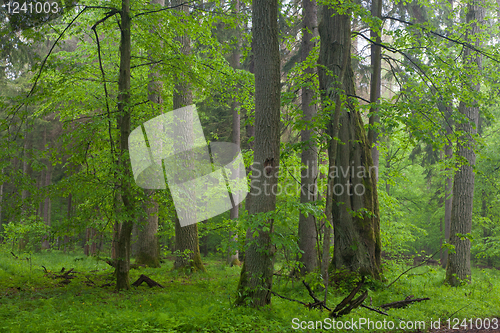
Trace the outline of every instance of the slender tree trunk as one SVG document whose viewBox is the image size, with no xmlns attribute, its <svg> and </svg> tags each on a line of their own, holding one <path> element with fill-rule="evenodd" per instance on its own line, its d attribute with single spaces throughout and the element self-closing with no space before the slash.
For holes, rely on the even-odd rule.
<svg viewBox="0 0 500 333">
<path fill-rule="evenodd" d="M 232 106 L 232 141 L 235 145 L 234 147 L 233 156 L 236 156 L 240 150 L 241 142 L 241 132 L 240 125 L 241 119 L 239 105 L 235 97 Z M 239 31 L 240 28 L 238 23 L 235 29 L 236 44 L 232 54 L 231 61 L 232 68 L 239 69 L 240 65 L 240 55 L 241 41 Z M 229 248 L 228 262 L 231 266 L 240 264 L 239 259 L 239 254 L 236 248 L 237 236 L 230 233 L 231 245 Z M 232 207 L 230 211 L 230 219 L 234 220 L 238 218 L 240 205 L 239 204 Z M 234 0 L 235 7 L 234 14 L 239 15 L 240 0 Z M 239 174 L 239 169 L 235 171 Z"/>
<path fill-rule="evenodd" d="M 120 13 L 121 19 L 120 66 L 118 88 L 119 93 L 118 98 L 119 125 L 120 133 L 120 155 L 118 160 L 123 170 L 121 174 L 121 186 L 120 193 L 123 204 L 124 211 L 122 224 L 116 248 L 117 256 L 115 260 L 116 268 L 116 290 L 126 290 L 130 289 L 129 273 L 130 261 L 130 242 L 134 219 L 134 196 L 132 192 L 131 173 L 131 169 L 130 162 L 127 156 L 128 150 L 128 138 L 130 134 L 131 119 L 130 98 L 130 76 L 131 44 L 131 29 L 130 6 L 130 0 L 122 0 L 122 8 Z"/>
<path fill-rule="evenodd" d="M 70 223 L 72 214 L 71 215 L 72 207 L 72 195 L 73 194 L 69 193 L 67 203 L 67 216 L 68 224 Z M 63 252 L 65 252 L 69 250 L 70 237 L 68 235 L 70 231 L 68 228 L 66 231 L 66 234 L 64 235 L 63 246 Z"/>
<path fill-rule="evenodd" d="M 444 238 L 448 241 L 450 237 L 450 227 L 451 219 L 452 201 L 453 195 L 452 191 L 453 187 L 453 180 L 450 174 L 452 168 L 446 168 L 445 171 L 447 176 L 445 180 L 445 206 L 444 229 Z M 451 107 L 447 107 L 447 117 L 446 132 L 448 137 L 451 137 L 452 131 L 452 127 L 447 123 L 451 121 Z M 447 144 L 445 147 L 445 158 L 449 160 L 453 157 L 453 148 L 451 144 Z M 442 252 L 441 263 L 442 267 L 446 268 L 448 256 L 448 250 L 444 249 Z"/>
<path fill-rule="evenodd" d="M 276 192 L 280 153 L 280 136 L 279 132 L 280 114 L 280 64 L 278 18 L 278 0 L 254 0 L 252 7 L 252 28 L 253 34 L 252 49 L 254 54 L 255 72 L 255 147 L 250 196 L 252 197 L 249 212 L 254 220 L 259 213 L 273 212 L 276 207 Z M 273 270 L 273 246 L 271 242 L 271 236 L 273 232 L 273 219 L 263 221 L 259 220 L 259 226 L 247 231 L 245 257 L 238 287 L 238 296 L 235 303 L 239 305 L 249 304 L 256 307 L 271 303 L 271 294 Z"/>
<path fill-rule="evenodd" d="M 28 165 L 27 161 L 28 157 L 28 141 L 29 135 L 27 132 L 24 139 L 23 152 L 22 169 L 23 178 L 29 178 L 28 171 Z M 21 217 L 24 218 L 28 215 L 28 204 L 27 200 L 28 196 L 28 191 L 24 187 L 23 183 L 23 188 L 21 192 Z M 28 240 L 24 238 L 19 240 L 19 250 L 24 250 L 24 249 Z"/>
<path fill-rule="evenodd" d="M 113 235 L 111 249 L 111 259 L 113 260 L 117 258 L 118 254 L 118 248 L 117 250 L 118 245 L 118 241 L 120 234 L 122 224 L 117 220 L 115 220 L 113 226 Z M 114 207 L 118 209 L 116 206 Z"/>
<path fill-rule="evenodd" d="M 317 180 L 318 172 L 317 168 L 318 158 L 316 139 L 314 135 L 314 124 L 312 120 L 316 115 L 317 111 L 316 105 L 312 104 L 314 99 L 314 90 L 307 86 L 302 88 L 302 104 L 303 118 L 306 122 L 306 128 L 301 131 L 301 140 L 305 145 L 302 152 L 301 158 L 301 162 L 305 167 L 301 173 L 301 184 L 300 203 L 310 203 L 317 200 Z M 317 233 L 316 218 L 311 214 L 305 215 L 301 212 L 299 216 L 298 233 L 298 246 L 302 253 L 299 259 L 303 266 L 300 270 L 301 274 L 314 271 L 318 265 Z M 315 43 L 312 39 L 316 36 L 317 26 L 317 8 L 314 0 L 302 0 L 303 6 L 302 50 L 301 59 L 304 63 L 314 47 Z M 306 78 L 312 78 L 315 72 L 315 68 L 307 68 L 304 74 Z"/>
<path fill-rule="evenodd" d="M 97 246 L 96 242 L 97 230 L 93 228 L 89 227 L 87 228 L 86 229 L 85 236 L 84 251 L 84 255 L 89 256 L 93 256 L 96 254 Z"/>
<path fill-rule="evenodd" d="M 97 237 L 97 231 L 95 228 L 91 228 L 91 242 L 90 249 L 89 251 L 91 256 L 95 256 L 97 251 L 97 245 L 96 241 Z"/>
<path fill-rule="evenodd" d="M 371 153 L 360 114 L 355 108 L 351 100 L 346 101 L 347 107 L 340 115 L 340 104 L 338 88 L 336 81 L 340 78 L 343 88 L 342 94 L 355 95 L 354 82 L 354 75 L 351 67 L 350 54 L 350 37 L 351 33 L 350 14 L 338 15 L 335 10 L 324 6 L 320 27 L 321 46 L 319 63 L 333 72 L 334 76 L 329 75 L 324 69 L 320 68 L 319 72 L 320 88 L 325 106 L 331 109 L 335 108 L 333 124 L 329 126 L 330 136 L 335 139 L 338 130 L 338 137 L 343 144 L 337 148 L 336 140 L 332 140 L 329 149 L 329 158 L 334 158 L 335 164 L 330 161 L 329 187 L 328 192 L 334 198 L 326 202 L 331 208 L 334 231 L 334 257 L 332 263 L 334 269 L 346 269 L 364 275 L 369 275 L 376 279 L 380 278 L 381 269 L 380 264 L 380 253 L 381 249 L 379 215 L 375 175 Z M 330 106 L 333 101 L 335 106 Z"/>
<path fill-rule="evenodd" d="M 370 86 L 370 103 L 377 103 L 381 95 L 381 46 L 372 43 L 371 48 L 371 64 L 372 72 Z M 379 154 L 377 141 L 378 139 L 378 133 L 374 127 L 379 121 L 379 116 L 375 114 L 372 114 L 369 119 L 370 128 L 368 132 L 368 141 L 371 146 L 372 158 L 376 173 L 376 180 L 378 180 Z M 382 5 L 382 0 L 372 0 L 371 12 L 372 16 L 381 19 Z M 370 35 L 371 39 L 376 41 L 376 43 L 380 44 L 381 42 L 382 25 L 379 25 L 379 32 L 371 28 Z M 373 105 L 370 109 L 371 113 L 377 112 L 378 108 Z"/>
<path fill-rule="evenodd" d="M 485 218 L 485 220 L 488 216 L 488 197 L 485 190 L 482 191 L 481 199 L 482 203 L 481 212 L 481 217 Z M 492 235 L 491 231 L 491 227 L 490 225 L 487 225 L 483 226 L 483 238 L 486 243 L 486 239 Z M 488 255 L 486 261 L 487 259 L 487 263 L 486 263 L 488 267 L 492 267 L 493 263 L 492 262 L 492 256 Z"/>
<path fill-rule="evenodd" d="M 50 201 L 50 197 L 47 190 L 47 195 L 44 201 L 43 214 L 44 220 L 46 225 L 50 227 L 51 224 L 50 220 L 51 216 L 50 208 L 51 206 Z M 52 165 L 50 161 L 48 161 L 47 164 L 47 169 L 45 173 L 45 187 L 48 187 L 51 183 L 52 169 Z M 48 234 L 43 241 L 42 244 L 42 249 L 49 249 L 50 247 L 50 243 L 48 238 Z"/>
<path fill-rule="evenodd" d="M 451 212 L 450 243 L 455 246 L 455 253 L 449 253 L 446 271 L 446 282 L 453 286 L 459 286 L 462 280 L 470 282 L 471 278 L 470 253 L 471 245 L 470 240 L 463 236 L 471 232 L 474 189 L 474 167 L 476 159 L 474 148 L 475 141 L 474 137 L 477 132 L 479 109 L 475 101 L 470 106 L 468 102 L 460 101 L 459 111 L 466 120 L 456 125 L 456 130 L 464 133 L 457 142 L 457 156 L 466 161 L 466 165 L 461 165 L 454 177 L 453 188 L 453 196 Z M 481 44 L 480 32 L 484 21 L 485 10 L 482 6 L 482 1 L 476 1 L 468 5 L 468 10 L 466 16 L 466 23 L 471 26 L 466 33 L 465 40 L 474 44 L 477 49 Z M 473 72 L 482 70 L 482 55 L 466 47 L 463 52 L 464 60 L 467 69 Z M 467 74 L 472 90 L 480 91 L 480 83 L 476 83 L 473 74 Z"/>
<path fill-rule="evenodd" d="M 177 216 L 175 218 L 175 238 L 176 250 L 186 255 L 178 255 L 174 263 L 174 269 L 187 268 L 194 270 L 206 270 L 202 262 L 199 247 L 198 225 L 195 223 L 182 227 Z M 176 109 L 193 104 L 193 98 L 190 84 L 187 77 L 179 76 L 174 86 L 173 99 L 173 108 Z M 191 51 L 190 39 L 186 31 L 184 35 L 176 37 L 176 40 L 181 43 L 182 47 L 181 52 L 185 55 L 189 55 Z M 181 14 L 189 15 L 189 7 L 184 5 L 182 0 L 174 0 L 171 3 L 172 6 L 180 6 L 175 9 Z M 192 119 L 183 119 L 180 123 L 190 127 L 192 123 Z M 191 149 L 193 145 L 189 142 L 184 142 L 186 149 Z M 181 132 L 186 133 L 190 132 L 188 128 L 184 128 Z M 193 137 L 186 137 L 186 141 L 192 141 Z"/>
<path fill-rule="evenodd" d="M 84 255 L 87 256 L 89 256 L 90 252 L 90 248 L 89 243 L 91 239 L 92 235 L 91 234 L 91 228 L 86 228 L 85 235 L 84 251 Z"/>
</svg>

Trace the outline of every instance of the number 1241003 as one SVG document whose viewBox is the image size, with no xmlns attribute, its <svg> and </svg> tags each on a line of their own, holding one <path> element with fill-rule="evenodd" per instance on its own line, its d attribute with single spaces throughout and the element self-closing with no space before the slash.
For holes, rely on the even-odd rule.
<svg viewBox="0 0 500 333">
<path fill-rule="evenodd" d="M 56 2 L 38 2 L 25 2 L 21 3 L 17 2 L 9 2 L 5 3 L 7 10 L 8 14 L 45 14 L 54 13 L 54 14 L 59 12 L 59 4 Z"/>
</svg>

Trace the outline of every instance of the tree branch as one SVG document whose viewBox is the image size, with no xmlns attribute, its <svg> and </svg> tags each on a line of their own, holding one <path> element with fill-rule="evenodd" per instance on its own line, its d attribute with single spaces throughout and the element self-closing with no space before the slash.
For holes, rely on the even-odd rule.
<svg viewBox="0 0 500 333">
<path fill-rule="evenodd" d="M 419 25 L 419 27 L 423 29 L 425 31 L 449 41 L 466 47 L 485 56 L 495 62 L 500 63 L 500 61 L 489 54 L 479 49 L 473 45 L 467 42 L 448 37 L 444 35 L 423 26 Z M 388 19 L 397 21 L 405 24 L 410 26 L 414 26 L 415 24 L 398 18 L 387 16 L 385 16 L 381 18 L 384 19 Z"/>
</svg>

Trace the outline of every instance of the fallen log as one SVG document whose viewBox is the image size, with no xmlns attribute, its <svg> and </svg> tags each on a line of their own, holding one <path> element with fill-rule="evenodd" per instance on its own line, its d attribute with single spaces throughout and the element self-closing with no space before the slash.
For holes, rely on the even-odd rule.
<svg viewBox="0 0 500 333">
<path fill-rule="evenodd" d="M 75 277 L 73 276 L 68 276 L 73 272 L 74 268 L 73 268 L 60 275 L 56 275 L 55 278 L 71 279 Z"/>
<path fill-rule="evenodd" d="M 354 309 L 362 304 L 368 295 L 368 291 L 363 292 L 358 298 L 354 299 L 354 297 L 362 287 L 364 283 L 364 275 L 361 280 L 358 284 L 351 292 L 351 293 L 340 302 L 330 314 L 330 317 L 338 318 L 349 313 Z"/>
<path fill-rule="evenodd" d="M 390 315 L 384 312 L 369 306 L 367 306 L 363 304 L 362 304 L 359 306 L 367 309 L 378 313 L 386 316 L 388 316 Z"/>
<path fill-rule="evenodd" d="M 156 286 L 161 287 L 159 288 L 164 288 L 162 285 L 155 281 L 145 275 L 142 274 L 137 281 L 135 281 L 132 285 L 136 287 L 137 287 L 144 282 L 148 283 L 147 284 L 150 288 Z"/>
<path fill-rule="evenodd" d="M 315 295 L 308 283 L 303 280 L 302 281 L 304 285 L 308 291 L 310 296 L 312 297 L 315 302 L 316 303 L 310 303 L 309 306 L 310 308 L 321 307 L 319 308 L 324 308 L 329 311 L 331 311 L 331 309 L 326 306 L 325 302 L 318 299 Z"/>
<path fill-rule="evenodd" d="M 380 308 L 386 309 L 391 308 L 403 308 L 413 303 L 418 302 L 424 301 L 426 300 L 430 300 L 430 298 L 426 297 L 428 298 L 414 298 L 416 299 L 410 298 L 400 301 L 393 302 L 381 305 Z"/>
</svg>

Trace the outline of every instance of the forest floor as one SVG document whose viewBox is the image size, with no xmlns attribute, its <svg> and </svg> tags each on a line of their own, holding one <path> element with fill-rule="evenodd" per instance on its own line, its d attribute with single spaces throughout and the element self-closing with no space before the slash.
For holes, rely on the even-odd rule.
<svg viewBox="0 0 500 333">
<path fill-rule="evenodd" d="M 408 332 L 500 332 L 500 321 L 495 322 L 500 316 L 500 271 L 493 269 L 474 269 L 472 283 L 458 288 L 443 285 L 444 269 L 432 266 L 422 266 L 410 271 L 389 288 L 372 286 L 364 303 L 375 308 L 382 304 L 402 300 L 411 295 L 417 298 L 429 297 L 430 300 L 412 304 L 406 308 L 384 310 L 390 316 L 385 316 L 364 308 L 357 308 L 333 323 L 372 323 L 373 327 L 357 327 L 351 330 L 329 328 L 332 323 L 326 311 L 310 310 L 301 304 L 273 296 L 271 306 L 261 309 L 232 306 L 240 272 L 240 267 L 228 267 L 220 257 L 203 257 L 208 273 L 187 274 L 171 270 L 173 262 L 167 261 L 158 269 L 143 267 L 131 271 L 131 283 L 143 274 L 160 283 L 165 288 L 149 288 L 145 283 L 128 291 L 118 292 L 114 290 L 113 269 L 104 262 L 78 253 L 66 254 L 56 251 L 33 254 L 17 254 L 17 259 L 10 253 L 10 249 L 2 249 L 0 253 L 0 332 L 218 332 Z M 300 280 L 292 280 L 285 276 L 275 276 L 273 290 L 282 296 L 308 303 L 313 301 Z M 348 293 L 353 286 L 342 280 L 335 288 L 330 288 L 327 305 L 333 309 Z M 403 263 L 387 262 L 384 268 L 387 285 L 408 267 Z M 318 297 L 324 294 L 319 284 L 320 276 L 312 275 L 306 278 Z M 393 324 L 395 328 L 372 328 L 384 322 Z M 431 323 L 440 320 L 440 330 L 429 330 Z M 476 330 L 476 323 L 485 326 L 489 320 L 490 330 Z M 412 329 L 396 329 L 403 323 Z M 425 325 L 425 329 L 418 329 L 418 323 Z"/>
</svg>

